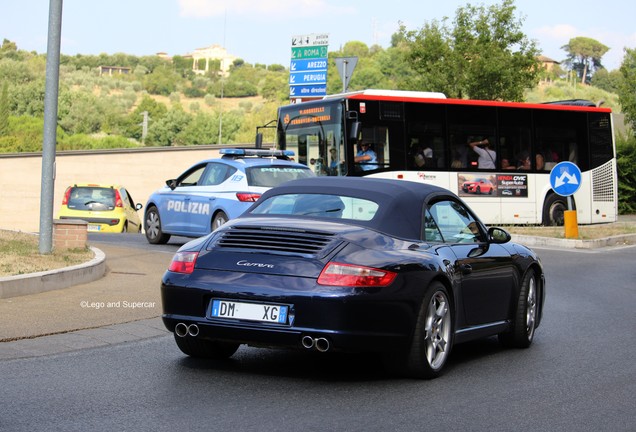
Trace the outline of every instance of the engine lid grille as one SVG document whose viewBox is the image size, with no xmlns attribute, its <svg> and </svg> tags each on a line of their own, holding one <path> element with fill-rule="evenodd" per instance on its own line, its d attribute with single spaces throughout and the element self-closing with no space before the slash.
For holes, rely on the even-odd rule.
<svg viewBox="0 0 636 432">
<path fill-rule="evenodd" d="M 216 248 L 261 252 L 308 255 L 314 256 L 332 249 L 336 234 L 330 232 L 282 227 L 233 226 L 222 234 L 222 235 L 215 243 Z"/>
</svg>

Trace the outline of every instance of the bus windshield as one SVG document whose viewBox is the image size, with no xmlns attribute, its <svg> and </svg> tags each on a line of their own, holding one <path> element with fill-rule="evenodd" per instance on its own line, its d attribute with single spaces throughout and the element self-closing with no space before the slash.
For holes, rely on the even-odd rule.
<svg viewBox="0 0 636 432">
<path fill-rule="evenodd" d="M 341 101 L 320 101 L 318 102 L 285 106 L 279 109 L 278 122 L 278 148 L 294 151 L 298 161 L 308 166 L 318 175 L 348 175 L 345 163 L 345 144 L 344 133 L 345 129 L 342 105 Z"/>
</svg>

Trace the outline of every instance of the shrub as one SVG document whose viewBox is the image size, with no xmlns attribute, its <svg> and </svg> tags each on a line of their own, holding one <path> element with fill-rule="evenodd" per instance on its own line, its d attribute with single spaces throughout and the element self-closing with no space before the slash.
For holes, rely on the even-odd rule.
<svg viewBox="0 0 636 432">
<path fill-rule="evenodd" d="M 619 201 L 618 206 L 619 214 L 632 214 L 636 213 L 636 138 L 632 133 L 627 136 L 620 136 L 616 138 L 617 148 L 617 162 L 618 184 L 618 195 Z"/>
</svg>

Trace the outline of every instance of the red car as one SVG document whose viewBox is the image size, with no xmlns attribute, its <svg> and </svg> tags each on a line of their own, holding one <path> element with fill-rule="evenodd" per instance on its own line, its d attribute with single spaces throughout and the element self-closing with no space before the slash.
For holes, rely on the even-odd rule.
<svg viewBox="0 0 636 432">
<path fill-rule="evenodd" d="M 485 194 L 492 194 L 494 187 L 490 181 L 486 179 L 482 178 L 478 178 L 472 181 L 465 181 L 462 185 L 462 189 L 464 193 Z"/>
</svg>

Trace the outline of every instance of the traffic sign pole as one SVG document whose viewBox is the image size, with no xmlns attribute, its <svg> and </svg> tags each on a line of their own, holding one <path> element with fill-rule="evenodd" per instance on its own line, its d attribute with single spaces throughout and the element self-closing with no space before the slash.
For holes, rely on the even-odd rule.
<svg viewBox="0 0 636 432">
<path fill-rule="evenodd" d="M 581 172 L 577 165 L 571 162 L 560 162 L 550 171 L 550 182 L 553 190 L 559 195 L 567 197 L 568 210 L 564 210 L 564 219 L 565 239 L 578 238 L 578 225 L 576 212 L 573 207 L 572 195 L 580 188 L 581 178 Z"/>
</svg>

